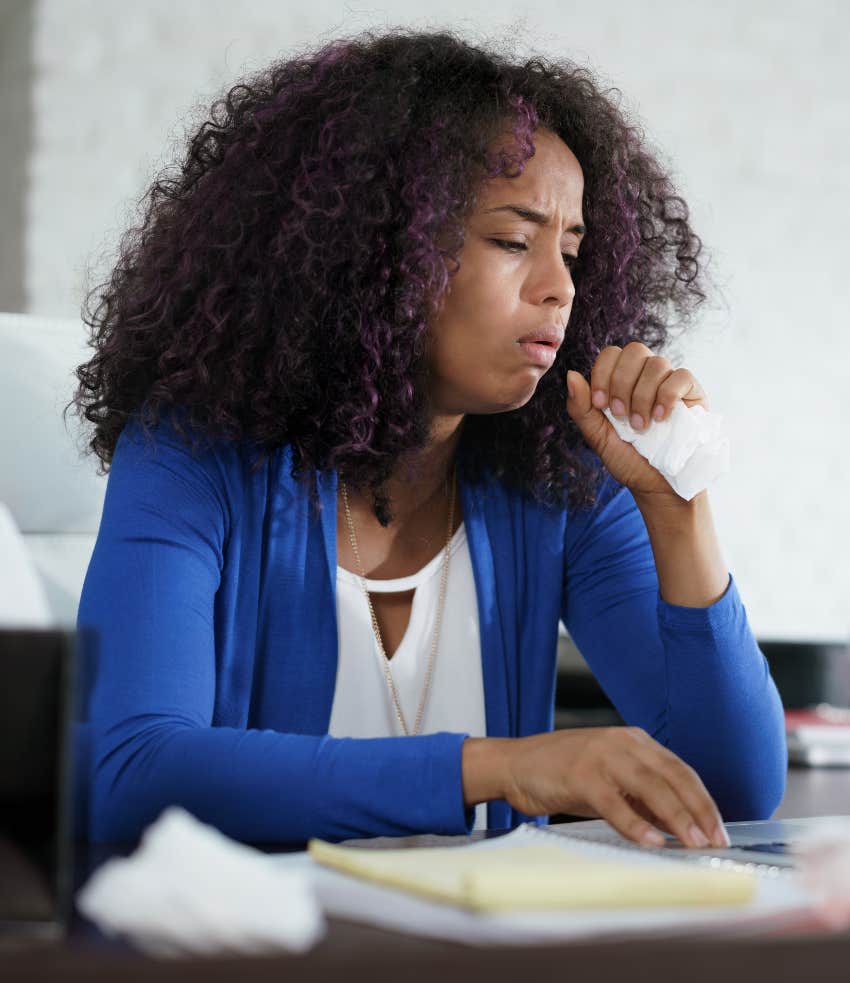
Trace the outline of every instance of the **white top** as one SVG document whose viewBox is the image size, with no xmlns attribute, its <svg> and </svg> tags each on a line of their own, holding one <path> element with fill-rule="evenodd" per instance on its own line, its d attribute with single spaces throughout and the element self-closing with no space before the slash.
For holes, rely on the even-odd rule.
<svg viewBox="0 0 850 983">
<path fill-rule="evenodd" d="M 428 699 L 419 733 L 463 732 L 475 737 L 487 736 L 476 591 L 465 528 L 463 522 L 452 537 L 444 609 Z M 365 738 L 403 735 L 387 682 L 360 576 L 337 565 L 338 668 L 329 728 L 331 736 Z M 369 593 L 414 591 L 409 623 L 403 638 L 390 661 L 390 668 L 404 718 L 410 730 L 414 725 L 422 695 L 439 599 L 444 550 L 411 576 L 387 580 L 365 580 Z M 474 829 L 486 828 L 486 802 L 476 806 Z"/>
</svg>

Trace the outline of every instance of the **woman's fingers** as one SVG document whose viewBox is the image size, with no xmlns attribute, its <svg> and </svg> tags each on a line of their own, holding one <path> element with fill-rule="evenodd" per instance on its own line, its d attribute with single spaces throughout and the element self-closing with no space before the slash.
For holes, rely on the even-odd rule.
<svg viewBox="0 0 850 983">
<path fill-rule="evenodd" d="M 609 396 L 611 377 L 623 350 L 617 346 L 608 346 L 600 352 L 592 368 L 590 381 L 591 393 L 591 399 L 593 406 L 601 410 L 610 404 Z"/>
<path fill-rule="evenodd" d="M 703 830 L 711 845 L 718 847 L 729 847 L 729 839 L 720 814 L 714 802 L 697 773 L 678 757 L 667 751 L 669 758 L 667 765 L 669 778 L 682 800 L 693 816 L 698 826 Z"/>
<path fill-rule="evenodd" d="M 663 847 L 665 840 L 661 830 L 677 837 L 688 847 L 729 846 L 718 809 L 696 771 L 638 727 L 609 728 L 582 728 L 509 740 L 503 757 L 502 794 L 517 810 L 533 816 L 556 812 L 602 816 L 628 840 Z"/>
<path fill-rule="evenodd" d="M 668 359 L 660 356 L 651 356 L 644 361 L 643 367 L 631 393 L 627 408 L 630 423 L 633 429 L 640 431 L 646 429 L 653 419 L 662 419 L 666 409 L 664 386 L 675 371 Z M 656 412 L 660 405 L 662 412 Z M 673 404 L 668 397 L 667 403 Z"/>
<path fill-rule="evenodd" d="M 623 773 L 617 782 L 624 791 L 637 798 L 683 843 L 690 847 L 707 847 L 711 841 L 706 832 L 701 828 L 699 819 L 686 804 L 681 788 L 673 788 L 662 772 L 647 765 L 638 759 L 631 762 L 622 762 L 619 769 Z M 709 827 L 712 831 L 715 825 L 713 821 Z"/>
<path fill-rule="evenodd" d="M 707 395 L 696 377 L 687 368 L 679 368 L 670 372 L 660 383 L 656 397 L 657 404 L 663 407 L 664 413 L 657 418 L 663 419 L 680 399 L 689 407 L 700 403 L 707 411 L 709 407 Z"/>
<path fill-rule="evenodd" d="M 665 845 L 665 839 L 662 833 L 636 811 L 631 802 L 612 785 L 599 787 L 591 801 L 599 815 L 623 836 L 628 839 L 646 846 L 659 847 Z"/>
<path fill-rule="evenodd" d="M 625 418 L 629 415 L 632 393 L 644 367 L 645 362 L 656 357 L 647 346 L 637 342 L 632 342 L 622 349 L 617 346 L 607 346 L 599 355 L 591 371 L 592 404 L 599 409 L 609 406 L 613 415 L 619 418 Z"/>
<path fill-rule="evenodd" d="M 592 405 L 599 410 L 609 407 L 615 417 L 628 420 L 636 431 L 646 429 L 652 420 L 665 419 L 680 398 L 688 405 L 700 403 L 708 409 L 707 397 L 699 382 L 689 370 L 684 368 L 675 369 L 667 358 L 655 354 L 641 342 L 631 342 L 624 347 L 608 346 L 600 352 L 592 369 L 590 384 Z"/>
<path fill-rule="evenodd" d="M 639 800 L 659 821 L 685 844 L 690 847 L 727 846 L 728 842 L 720 815 L 715 804 L 697 773 L 678 757 L 640 731 L 635 729 L 630 755 L 620 756 L 612 761 L 611 776 L 625 794 Z"/>
<path fill-rule="evenodd" d="M 613 415 L 621 419 L 630 419 L 633 414 L 632 403 L 634 391 L 648 363 L 652 374 L 656 374 L 661 360 L 652 353 L 645 345 L 635 342 L 627 345 L 622 351 L 611 373 L 609 389 L 609 404 Z"/>
<path fill-rule="evenodd" d="M 675 836 L 675 833 L 661 820 L 637 797 L 626 794 L 625 797 L 632 808 L 651 825 L 670 836 Z"/>
</svg>

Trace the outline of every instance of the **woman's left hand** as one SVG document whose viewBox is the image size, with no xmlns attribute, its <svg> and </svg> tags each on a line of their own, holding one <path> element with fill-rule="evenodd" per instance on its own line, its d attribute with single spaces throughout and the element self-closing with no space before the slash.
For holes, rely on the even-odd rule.
<svg viewBox="0 0 850 983">
<path fill-rule="evenodd" d="M 608 406 L 615 417 L 628 420 L 636 431 L 645 432 L 651 420 L 667 419 L 677 400 L 681 399 L 687 407 L 701 405 L 708 411 L 707 396 L 696 378 L 685 368 L 674 369 L 668 359 L 655 355 L 643 343 L 631 342 L 624 348 L 609 346 L 600 353 L 591 371 L 590 386 L 578 372 L 571 370 L 567 372 L 568 396 L 566 407 L 592 451 L 599 456 L 606 468 L 619 483 L 629 488 L 635 497 L 678 497 L 663 475 L 628 443 L 620 438 L 601 410 Z"/>
</svg>

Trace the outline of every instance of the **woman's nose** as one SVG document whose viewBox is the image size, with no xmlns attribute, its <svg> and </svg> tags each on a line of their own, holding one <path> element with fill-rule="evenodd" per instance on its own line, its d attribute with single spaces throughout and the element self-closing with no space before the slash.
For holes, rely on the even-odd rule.
<svg viewBox="0 0 850 983">
<path fill-rule="evenodd" d="M 559 251 L 556 263 L 552 261 L 547 262 L 546 270 L 543 274 L 542 282 L 545 286 L 546 300 L 555 299 L 559 308 L 568 307 L 572 304 L 575 294 L 575 287 L 570 269 L 564 261 L 563 257 Z"/>
</svg>

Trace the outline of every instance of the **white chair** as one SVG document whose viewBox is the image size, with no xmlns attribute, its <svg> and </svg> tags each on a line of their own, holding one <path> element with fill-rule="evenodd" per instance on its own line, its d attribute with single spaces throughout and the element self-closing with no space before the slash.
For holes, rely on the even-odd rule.
<svg viewBox="0 0 850 983">
<path fill-rule="evenodd" d="M 23 537 L 30 558 L 40 578 L 52 618 L 59 627 L 75 624 L 80 593 L 100 521 L 107 478 L 97 475 L 98 458 L 81 454 L 87 440 L 72 409 L 64 423 L 62 413 L 76 386 L 75 367 L 90 357 L 87 328 L 80 319 L 0 313 L 0 502 L 5 505 Z M 13 555 L 0 557 L 6 581 L 14 582 Z"/>
</svg>

